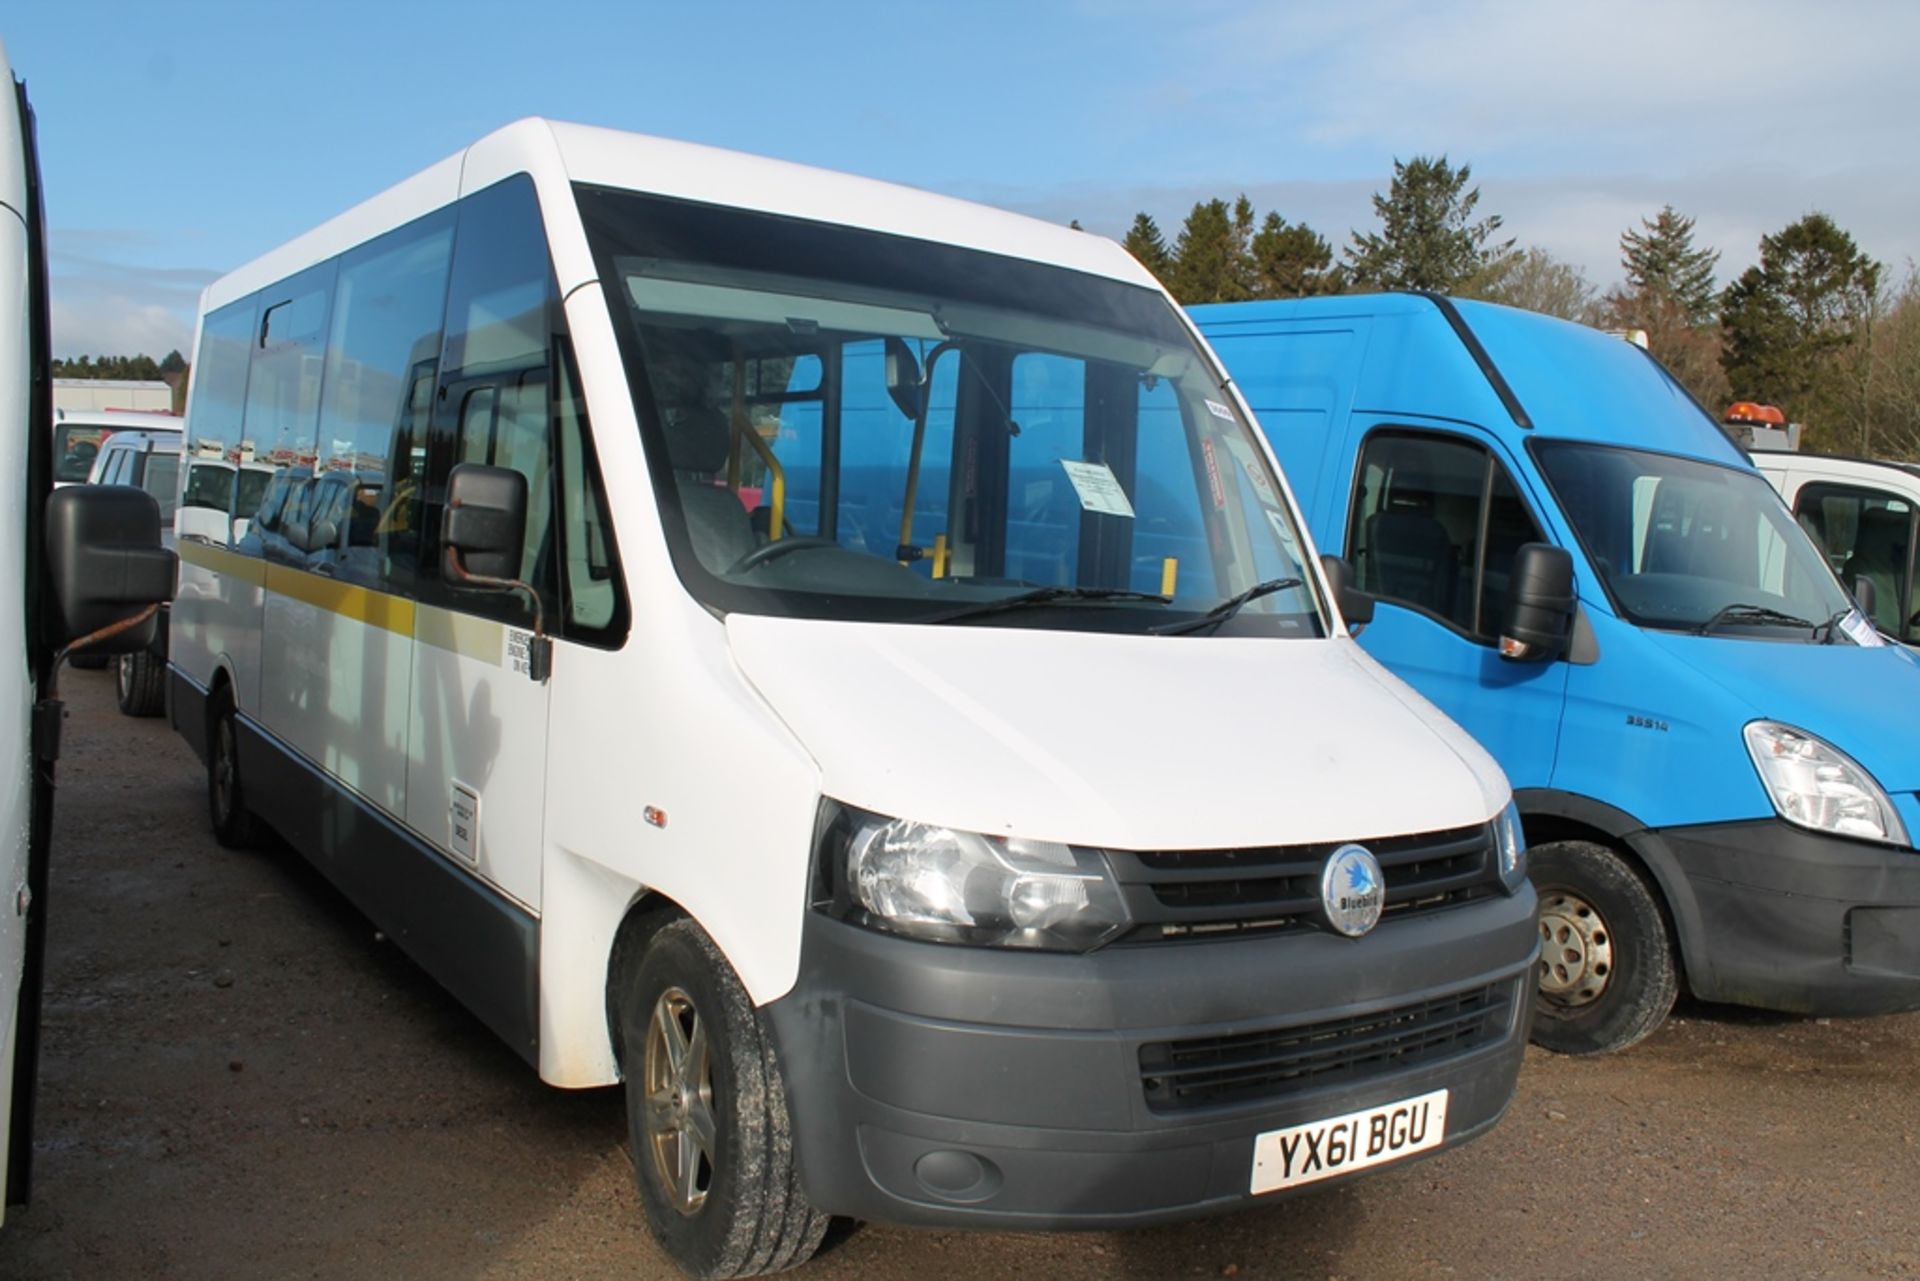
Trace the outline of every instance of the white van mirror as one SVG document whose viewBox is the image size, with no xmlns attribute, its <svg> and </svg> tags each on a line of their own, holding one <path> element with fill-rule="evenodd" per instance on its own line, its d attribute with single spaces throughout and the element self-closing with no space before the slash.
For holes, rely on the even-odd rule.
<svg viewBox="0 0 1920 1281">
<path fill-rule="evenodd" d="M 1337 606 L 1351 633 L 1356 634 L 1374 618 L 1375 597 L 1352 585 L 1353 573 L 1351 567 L 1343 558 L 1330 554 L 1322 554 L 1321 562 Z"/>
<path fill-rule="evenodd" d="M 176 562 L 174 553 L 161 547 L 159 506 L 145 491 L 125 486 L 74 486 L 55 491 L 46 502 L 46 557 L 59 612 L 56 643 L 107 655 L 145 651 L 155 638 L 158 606 L 173 596 Z"/>
</svg>

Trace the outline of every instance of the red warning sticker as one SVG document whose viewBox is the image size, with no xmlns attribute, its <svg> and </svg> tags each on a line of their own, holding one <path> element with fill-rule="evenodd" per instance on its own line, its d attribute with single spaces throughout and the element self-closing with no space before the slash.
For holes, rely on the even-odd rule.
<svg viewBox="0 0 1920 1281">
<path fill-rule="evenodd" d="M 1214 509 L 1223 511 L 1227 504 L 1226 494 L 1217 461 L 1212 439 L 1204 436 L 1201 443 Z"/>
</svg>

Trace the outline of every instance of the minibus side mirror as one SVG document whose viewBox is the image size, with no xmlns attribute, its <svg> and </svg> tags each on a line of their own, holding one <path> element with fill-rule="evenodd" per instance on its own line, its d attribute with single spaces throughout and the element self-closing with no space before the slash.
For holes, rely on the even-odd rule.
<svg viewBox="0 0 1920 1281">
<path fill-rule="evenodd" d="M 1855 578 L 1852 594 L 1854 600 L 1863 615 L 1869 620 L 1874 619 L 1877 600 L 1877 591 L 1872 580 L 1863 575 Z"/>
<path fill-rule="evenodd" d="M 1513 563 L 1505 612 L 1500 626 L 1499 650 L 1502 657 L 1522 661 L 1547 661 L 1565 652 L 1572 629 L 1575 602 L 1572 558 L 1565 549 L 1542 543 L 1526 543 L 1517 549 Z"/>
<path fill-rule="evenodd" d="M 176 561 L 174 553 L 161 547 L 159 503 L 143 490 L 125 486 L 72 486 L 54 491 L 47 499 L 45 518 L 47 564 L 58 608 L 57 635 L 52 639 L 66 651 L 84 648 L 92 653 L 125 654 L 146 650 L 156 638 L 158 605 L 173 596 Z"/>
<path fill-rule="evenodd" d="M 1353 571 L 1343 558 L 1330 554 L 1322 554 L 1321 559 L 1322 567 L 1332 589 L 1336 605 L 1351 633 L 1357 635 L 1362 628 L 1374 619 L 1375 597 L 1352 585 Z"/>
<path fill-rule="evenodd" d="M 446 506 L 441 521 L 443 572 L 448 583 L 458 587 L 521 593 L 529 603 L 533 617 L 533 634 L 528 652 L 528 677 L 542 684 L 548 679 L 551 667 L 551 645 L 544 632 L 543 606 L 538 590 L 518 577 L 523 556 L 528 504 L 527 478 L 512 469 L 476 464 L 455 465 L 448 477 Z"/>
<path fill-rule="evenodd" d="M 922 396 L 921 375 L 917 359 L 905 341 L 895 336 L 888 336 L 884 339 L 885 369 L 885 380 L 888 393 L 894 403 L 909 420 L 918 422 L 921 414 Z"/>
<path fill-rule="evenodd" d="M 475 464 L 459 464 L 449 474 L 446 505 L 442 525 L 442 543 L 448 558 L 449 582 L 460 585 L 493 586 L 504 580 L 517 580 L 523 556 L 529 488 L 525 476 L 511 469 Z"/>
</svg>

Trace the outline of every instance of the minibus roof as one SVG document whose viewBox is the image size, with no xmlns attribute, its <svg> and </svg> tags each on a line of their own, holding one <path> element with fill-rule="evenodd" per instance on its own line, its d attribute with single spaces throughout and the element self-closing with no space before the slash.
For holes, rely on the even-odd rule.
<svg viewBox="0 0 1920 1281">
<path fill-rule="evenodd" d="M 879 231 L 1055 265 L 1157 289 L 1155 279 L 1118 245 L 1105 237 L 904 186 L 696 144 L 589 126 L 529 118 L 512 123 L 212 283 L 202 298 L 203 312 L 212 310 L 516 173 L 531 173 L 540 195 L 562 296 L 594 278 L 591 257 L 571 211 L 571 183 L 585 183 Z"/>
<path fill-rule="evenodd" d="M 1588 327 L 1541 314 L 1483 302 L 1395 292 L 1195 307 L 1191 314 L 1213 341 L 1276 330 L 1295 331 L 1366 322 L 1366 356 L 1350 408 L 1357 412 L 1418 415 L 1472 422 L 1520 441 L 1530 438 L 1565 438 L 1621 445 L 1746 466 L 1746 458 L 1680 385 L 1634 344 Z"/>
</svg>

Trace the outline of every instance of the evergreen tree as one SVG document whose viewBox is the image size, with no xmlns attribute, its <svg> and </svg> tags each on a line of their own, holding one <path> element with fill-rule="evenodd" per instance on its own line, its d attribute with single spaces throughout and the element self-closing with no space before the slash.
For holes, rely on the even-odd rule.
<svg viewBox="0 0 1920 1281">
<path fill-rule="evenodd" d="M 1154 220 L 1146 212 L 1139 212 L 1123 241 L 1123 247 L 1154 276 L 1164 283 L 1170 276 L 1172 257 L 1161 232 Z"/>
<path fill-rule="evenodd" d="M 1863 342 L 1865 325 L 1878 299 L 1881 266 L 1861 252 L 1852 237 L 1823 213 L 1815 212 L 1771 235 L 1761 237 L 1759 260 L 1724 291 L 1722 318 L 1726 342 L 1722 361 L 1735 396 L 1779 404 L 1793 419 L 1807 422 L 1816 439 L 1837 430 L 1849 409 L 1846 367 L 1853 348 Z"/>
<path fill-rule="evenodd" d="M 1694 219 L 1679 215 L 1669 203 L 1651 220 L 1641 219 L 1642 231 L 1627 230 L 1621 236 L 1622 262 L 1630 289 L 1637 293 L 1661 293 L 1677 301 L 1693 324 L 1704 324 L 1712 319 L 1717 301 L 1714 275 L 1720 252 L 1693 246 Z"/>
<path fill-rule="evenodd" d="M 1493 240 L 1503 221 L 1497 214 L 1474 220 L 1481 192 L 1469 186 L 1471 165 L 1451 166 L 1444 155 L 1437 158 L 1417 156 L 1405 163 L 1396 159 L 1389 194 L 1373 196 L 1373 206 L 1383 226 L 1380 234 L 1354 232 L 1352 244 L 1344 251 L 1356 283 L 1370 288 L 1431 290 L 1451 294 L 1494 269 L 1512 252 L 1513 240 Z"/>
<path fill-rule="evenodd" d="M 164 377 L 182 373 L 187 369 L 187 362 L 179 350 L 175 349 L 170 351 L 159 363 L 160 372 Z"/>
<path fill-rule="evenodd" d="M 1243 195 L 1232 210 L 1222 199 L 1196 203 L 1184 223 L 1174 248 L 1173 262 L 1166 282 L 1177 300 L 1184 304 L 1237 301 L 1252 297 L 1249 243 L 1253 211 Z"/>
<path fill-rule="evenodd" d="M 1290 224 L 1277 212 L 1269 212 L 1250 245 L 1256 291 L 1260 297 L 1285 298 L 1337 293 L 1345 287 L 1345 272 L 1334 264 L 1331 244 L 1304 223 Z"/>
</svg>

